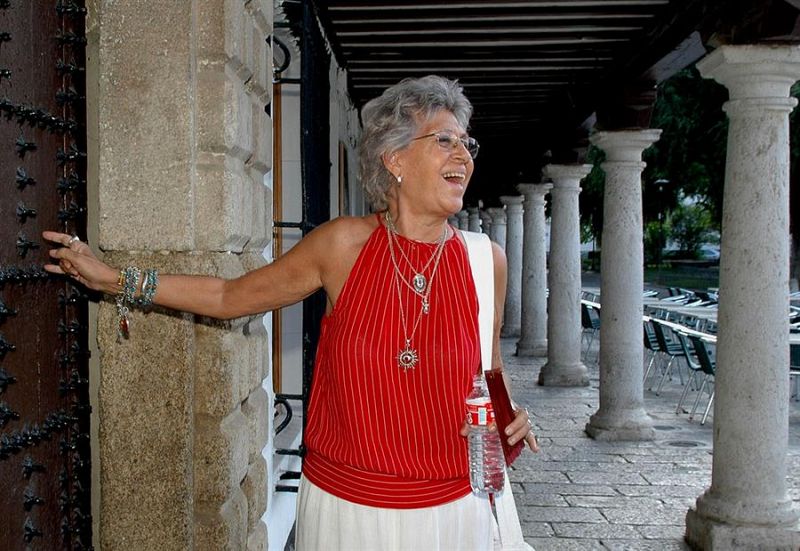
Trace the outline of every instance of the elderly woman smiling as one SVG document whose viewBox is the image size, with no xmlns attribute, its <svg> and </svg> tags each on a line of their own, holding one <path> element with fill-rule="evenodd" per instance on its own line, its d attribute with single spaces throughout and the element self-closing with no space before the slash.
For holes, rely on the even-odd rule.
<svg viewBox="0 0 800 551">
<path fill-rule="evenodd" d="M 323 320 L 304 440 L 307 451 L 298 499 L 296 545 L 297 549 L 491 549 L 493 522 L 488 501 L 470 493 L 464 403 L 480 364 L 476 291 L 463 238 L 446 220 L 461 209 L 463 196 L 472 175 L 479 144 L 466 134 L 472 108 L 457 83 L 435 76 L 404 80 L 364 106 L 360 168 L 362 182 L 376 213 L 362 217 L 341 217 L 320 226 L 277 261 L 232 280 L 198 276 L 160 275 L 151 270 L 114 269 L 95 258 L 87 245 L 65 234 L 45 232 L 44 237 L 62 246 L 50 252 L 57 263 L 46 267 L 51 272 L 68 274 L 87 287 L 117 296 L 123 326 L 126 304 L 154 304 L 210 317 L 232 318 L 276 309 L 300 301 L 322 287 L 327 295 L 327 314 Z M 501 248 L 493 246 L 495 281 L 495 339 L 493 367 L 501 367 L 498 338 L 505 291 L 506 261 Z M 535 452 L 537 446 L 525 409 L 519 409 L 505 436 L 512 444 L 524 438 Z"/>
</svg>

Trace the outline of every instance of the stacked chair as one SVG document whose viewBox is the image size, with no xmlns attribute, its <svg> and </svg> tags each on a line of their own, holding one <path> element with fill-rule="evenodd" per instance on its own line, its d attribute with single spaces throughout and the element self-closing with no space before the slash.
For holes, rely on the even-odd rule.
<svg viewBox="0 0 800 551">
<path fill-rule="evenodd" d="M 661 323 L 659 319 L 655 318 L 651 318 L 651 325 L 657 341 L 659 350 L 663 357 L 669 358 L 663 370 L 656 389 L 655 394 L 659 395 L 664 382 L 671 374 L 672 368 L 675 363 L 676 358 L 686 357 L 684 350 L 671 328 Z M 681 382 L 684 382 L 679 365 L 678 370 Z M 652 383 L 649 389 L 652 390 Z"/>
<path fill-rule="evenodd" d="M 698 394 L 689 417 L 689 421 L 693 420 L 696 411 L 704 390 L 708 390 L 709 398 L 700 424 L 704 424 L 713 403 L 714 397 L 714 379 L 716 368 L 716 362 L 709 344 L 699 337 L 695 336 L 690 336 L 701 370 L 704 375 Z"/>
<path fill-rule="evenodd" d="M 596 309 L 581 302 L 582 340 L 587 340 L 585 351 L 583 355 L 584 361 L 588 361 L 590 350 L 596 335 L 600 328 L 600 314 Z"/>
</svg>

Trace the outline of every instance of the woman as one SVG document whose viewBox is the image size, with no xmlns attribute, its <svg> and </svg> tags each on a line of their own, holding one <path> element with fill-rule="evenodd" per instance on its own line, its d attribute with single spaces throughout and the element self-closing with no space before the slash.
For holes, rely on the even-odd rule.
<svg viewBox="0 0 800 551">
<path fill-rule="evenodd" d="M 298 500 L 297 549 L 329 549 L 490 549 L 493 523 L 488 502 L 470 493 L 464 403 L 480 363 L 476 293 L 462 236 L 447 224 L 447 218 L 460 210 L 479 145 L 466 132 L 472 108 L 457 83 L 431 76 L 401 81 L 364 106 L 360 176 L 377 215 L 338 218 L 317 228 L 280 259 L 234 280 L 194 276 L 165 275 L 113 269 L 94 258 L 87 245 L 66 234 L 45 231 L 44 238 L 64 246 L 49 253 L 59 264 L 45 266 L 52 273 L 66 273 L 89 288 L 116 295 L 124 325 L 126 303 L 138 301 L 207 316 L 228 319 L 272 310 L 301 300 L 322 287 L 328 298 L 318 350 L 305 439 L 307 450 Z M 502 250 L 494 245 L 495 299 L 494 367 L 501 367 L 499 335 L 505 290 L 506 262 Z M 505 436 L 512 444 L 524 438 L 533 451 L 539 450 L 525 409 L 520 409 Z"/>
</svg>

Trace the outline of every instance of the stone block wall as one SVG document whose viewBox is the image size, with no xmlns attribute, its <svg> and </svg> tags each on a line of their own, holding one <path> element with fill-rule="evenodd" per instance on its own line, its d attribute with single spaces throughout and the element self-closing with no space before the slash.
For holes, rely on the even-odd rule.
<svg viewBox="0 0 800 551">
<path fill-rule="evenodd" d="M 271 88 L 271 52 L 265 38 L 271 33 L 272 4 L 266 0 L 205 0 L 201 2 L 167 0 L 87 1 L 88 56 L 93 56 L 89 104 L 96 119 L 98 218 L 89 222 L 97 225 L 99 244 L 109 265 L 155 267 L 163 273 L 188 273 L 234 278 L 263 264 L 262 250 L 271 243 L 271 191 L 263 183 L 271 164 L 271 119 L 265 111 Z M 267 533 L 261 518 L 266 508 L 268 475 L 261 452 L 272 429 L 270 400 L 261 383 L 269 374 L 269 342 L 260 317 L 223 322 L 165 310 L 133 313 L 130 340 L 119 342 L 116 335 L 116 311 L 112 302 L 103 302 L 98 315 L 98 340 L 101 352 L 99 401 L 100 517 L 96 542 L 102 549 L 217 550 L 265 549 Z"/>
</svg>

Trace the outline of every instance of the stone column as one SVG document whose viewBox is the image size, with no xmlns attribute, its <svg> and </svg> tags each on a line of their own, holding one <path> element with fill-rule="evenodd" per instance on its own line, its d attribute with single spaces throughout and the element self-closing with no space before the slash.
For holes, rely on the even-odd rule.
<svg viewBox="0 0 800 551">
<path fill-rule="evenodd" d="M 459 221 L 456 215 L 451 215 L 453 216 L 448 217 L 448 223 L 456 228 L 460 229 L 459 226 Z"/>
<path fill-rule="evenodd" d="M 592 165 L 560 165 L 550 164 L 545 167 L 545 175 L 553 180 L 552 200 L 550 257 L 548 279 L 549 294 L 548 307 L 548 361 L 542 368 L 539 375 L 539 384 L 547 386 L 588 386 L 589 382 L 587 368 L 581 363 L 581 333 L 580 304 L 581 282 L 579 208 L 580 180 L 589 173 Z"/>
<path fill-rule="evenodd" d="M 492 218 L 485 209 L 481 209 L 479 214 L 481 221 L 481 228 L 483 233 L 490 235 L 491 231 Z"/>
<path fill-rule="evenodd" d="M 469 215 L 466 210 L 462 210 L 455 214 L 458 220 L 458 228 L 462 230 L 469 230 L 469 224 L 468 219 Z"/>
<path fill-rule="evenodd" d="M 507 287 L 504 314 L 504 321 L 501 333 L 502 337 L 516 337 L 520 335 L 521 315 L 521 290 L 522 268 L 523 230 L 523 196 L 502 196 L 498 199 L 505 205 L 507 222 L 506 231 Z"/>
<path fill-rule="evenodd" d="M 465 210 L 467 210 L 468 216 L 468 230 L 474 232 L 480 232 L 481 227 L 480 226 L 479 207 L 469 207 Z"/>
<path fill-rule="evenodd" d="M 492 221 L 490 239 L 505 249 L 506 243 L 506 213 L 504 208 L 500 207 L 492 207 L 487 209 L 487 212 L 491 215 Z"/>
<path fill-rule="evenodd" d="M 270 190 L 263 183 L 271 164 L 271 120 L 265 112 L 271 89 L 270 53 L 265 40 L 271 33 L 272 7 L 269 2 L 150 2 L 146 11 L 138 3 L 97 0 L 87 18 L 87 50 L 94 87 L 88 86 L 88 127 L 95 154 L 88 156 L 98 197 L 98 242 L 110 266 L 155 267 L 165 273 L 191 273 L 233 278 L 264 264 L 262 253 L 271 240 Z M 156 549 L 165 551 L 193 549 L 265 549 L 268 529 L 260 519 L 266 509 L 267 491 L 273 484 L 262 453 L 272 429 L 272 399 L 261 386 L 268 375 L 269 340 L 261 316 L 223 322 L 158 309 L 132 312 L 131 338 L 118 343 L 114 301 L 101 301 L 97 323 L 100 353 L 98 466 L 103 489 L 96 544 L 104 549 Z M 152 101 L 141 101 L 144 90 Z"/>
<path fill-rule="evenodd" d="M 800 549 L 799 515 L 787 493 L 787 469 L 789 397 L 788 373 L 789 353 L 787 308 L 789 254 L 789 114 L 798 101 L 789 97 L 790 86 L 800 78 L 800 46 L 722 46 L 697 64 L 702 76 L 716 80 L 728 87 L 730 100 L 724 105 L 729 121 L 722 229 L 719 324 L 714 412 L 714 449 L 711 484 L 687 515 L 686 539 L 694 546 L 705 549 Z"/>
<path fill-rule="evenodd" d="M 516 187 L 524 196 L 524 216 L 521 305 L 522 304 L 520 338 L 517 347 L 517 356 L 547 356 L 547 254 L 545 208 L 545 195 L 552 189 L 552 184 L 521 184 Z"/>
<path fill-rule="evenodd" d="M 655 438 L 652 420 L 644 408 L 643 381 L 643 349 L 641 341 L 643 304 L 643 236 L 641 174 L 646 164 L 641 160 L 643 151 L 657 140 L 661 130 L 639 130 L 598 132 L 592 136 L 592 143 L 606 152 L 606 161 L 601 165 L 606 175 L 603 204 L 604 208 L 601 266 L 602 281 L 601 286 L 602 307 L 600 333 L 600 406 L 586 427 L 586 432 L 597 440 L 651 440 Z"/>
</svg>

